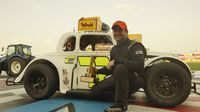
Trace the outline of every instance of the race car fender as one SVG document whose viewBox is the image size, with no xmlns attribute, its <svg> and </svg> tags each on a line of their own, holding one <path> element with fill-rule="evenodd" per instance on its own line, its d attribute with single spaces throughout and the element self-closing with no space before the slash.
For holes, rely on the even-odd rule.
<svg viewBox="0 0 200 112">
<path fill-rule="evenodd" d="M 175 57 L 167 56 L 157 56 L 159 57 L 154 57 L 149 59 L 146 61 L 145 62 L 145 69 L 148 69 L 151 65 L 152 67 L 154 63 L 155 65 L 157 61 L 159 64 L 159 61 L 165 60 L 166 61 L 172 62 L 177 64 L 184 68 L 190 76 L 191 78 L 192 75 L 190 67 L 183 61 Z"/>
<path fill-rule="evenodd" d="M 71 80 L 70 76 L 72 76 L 67 74 L 69 73 L 73 70 L 71 68 L 71 70 L 67 68 L 73 67 L 69 65 L 67 65 L 60 59 L 64 59 L 63 58 L 49 57 L 44 57 L 46 58 L 39 57 L 41 58 L 36 58 L 31 61 L 25 68 L 21 73 L 14 81 L 14 82 L 18 82 L 18 83 L 22 81 L 25 73 L 28 68 L 33 65 L 38 63 L 42 63 L 42 65 L 45 61 L 47 65 L 48 62 L 48 65 L 53 66 L 54 66 L 55 69 L 54 70 L 58 73 L 54 75 L 58 75 L 59 79 L 59 89 L 61 93 L 65 93 L 66 91 L 70 89 L 70 82 L 71 82 L 70 78 Z"/>
</svg>

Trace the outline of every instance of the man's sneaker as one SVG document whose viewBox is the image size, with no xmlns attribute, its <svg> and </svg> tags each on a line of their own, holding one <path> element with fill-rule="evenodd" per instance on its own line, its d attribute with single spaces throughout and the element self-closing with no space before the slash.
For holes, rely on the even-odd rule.
<svg viewBox="0 0 200 112">
<path fill-rule="evenodd" d="M 126 112 L 127 110 L 127 105 L 113 104 L 115 105 L 113 105 L 108 108 L 103 111 L 105 112 Z"/>
</svg>

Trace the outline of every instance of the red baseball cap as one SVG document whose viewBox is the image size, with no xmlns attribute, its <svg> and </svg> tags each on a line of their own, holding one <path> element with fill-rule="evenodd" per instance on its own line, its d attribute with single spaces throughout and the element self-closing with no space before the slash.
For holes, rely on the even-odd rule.
<svg viewBox="0 0 200 112">
<path fill-rule="evenodd" d="M 118 26 L 122 29 L 128 32 L 127 26 L 125 22 L 123 21 L 119 21 L 121 20 L 117 21 L 114 23 L 113 24 L 112 29 L 116 28 L 114 27 L 117 26 Z"/>
</svg>

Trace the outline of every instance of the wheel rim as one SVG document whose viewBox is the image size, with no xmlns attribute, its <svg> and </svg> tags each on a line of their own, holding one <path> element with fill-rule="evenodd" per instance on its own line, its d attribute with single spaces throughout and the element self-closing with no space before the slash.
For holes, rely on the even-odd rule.
<svg viewBox="0 0 200 112">
<path fill-rule="evenodd" d="M 46 79 L 42 73 L 33 73 L 35 74 L 31 74 L 31 76 L 29 80 L 30 88 L 31 89 L 33 93 L 32 94 L 38 95 L 42 95 L 44 91 L 45 91 L 47 86 L 47 82 Z"/>
<path fill-rule="evenodd" d="M 152 87 L 154 88 L 152 88 L 155 93 L 156 94 L 161 97 L 167 98 L 177 96 L 180 92 L 181 85 L 176 74 L 168 73 L 164 73 L 157 75 L 155 79 L 152 83 Z"/>
<path fill-rule="evenodd" d="M 11 64 L 11 70 L 14 74 L 18 74 L 21 70 L 21 65 L 19 61 L 13 61 Z"/>
</svg>

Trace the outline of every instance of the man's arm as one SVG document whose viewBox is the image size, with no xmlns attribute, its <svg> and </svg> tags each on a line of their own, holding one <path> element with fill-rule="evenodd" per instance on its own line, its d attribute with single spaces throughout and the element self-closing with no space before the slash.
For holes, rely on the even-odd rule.
<svg viewBox="0 0 200 112">
<path fill-rule="evenodd" d="M 105 65 L 103 68 L 99 69 L 96 70 L 96 73 L 99 74 L 111 75 L 112 74 L 112 70 L 107 69 Z"/>
<path fill-rule="evenodd" d="M 114 52 L 115 48 L 116 47 L 112 47 L 111 51 L 110 52 L 110 61 L 107 66 L 102 67 L 104 68 L 98 69 L 97 68 L 96 73 L 99 74 L 111 75 L 112 73 L 112 65 L 109 63 L 112 63 L 113 58 L 114 60 L 115 50 Z M 114 65 L 114 64 L 113 63 L 113 65 Z"/>
<path fill-rule="evenodd" d="M 129 69 L 138 73 L 142 72 L 144 68 L 144 63 L 146 52 L 144 50 L 142 45 L 138 43 L 135 44 L 135 45 L 131 47 L 129 52 L 128 57 L 118 58 L 115 59 L 115 65 L 119 64 L 123 64 L 129 68 Z"/>
</svg>

